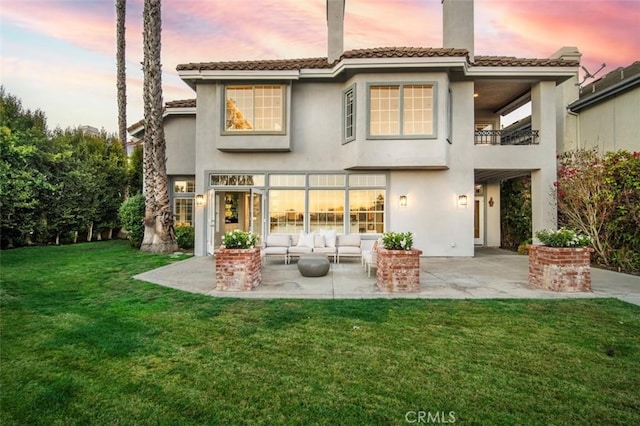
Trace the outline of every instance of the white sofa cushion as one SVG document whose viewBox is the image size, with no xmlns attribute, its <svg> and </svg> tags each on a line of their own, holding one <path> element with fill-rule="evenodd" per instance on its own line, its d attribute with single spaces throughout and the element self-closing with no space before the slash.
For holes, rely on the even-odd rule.
<svg viewBox="0 0 640 426">
<path fill-rule="evenodd" d="M 316 233 L 314 236 L 314 249 L 317 248 L 324 248 L 325 246 L 325 236 L 319 233 Z"/>
<path fill-rule="evenodd" d="M 361 239 L 360 235 L 356 234 L 347 234 L 345 235 L 338 235 L 337 240 L 337 244 L 339 248 L 349 246 L 354 247 L 358 247 L 359 250 L 361 246 Z"/>
<path fill-rule="evenodd" d="M 291 239 L 289 235 L 280 235 L 272 234 L 267 236 L 265 243 L 266 247 L 290 247 Z"/>
</svg>

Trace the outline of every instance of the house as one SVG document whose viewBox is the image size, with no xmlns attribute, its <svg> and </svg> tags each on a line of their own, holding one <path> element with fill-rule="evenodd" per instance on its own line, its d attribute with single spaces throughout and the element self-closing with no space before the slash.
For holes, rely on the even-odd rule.
<svg viewBox="0 0 640 426">
<path fill-rule="evenodd" d="M 640 111 L 640 60 L 625 67 L 620 67 L 580 89 L 579 96 L 568 105 L 567 110 L 570 115 L 567 131 L 561 151 L 597 148 L 600 153 L 619 150 L 640 151 L 640 125 L 638 125 L 638 111 Z"/>
<path fill-rule="evenodd" d="M 413 231 L 415 245 L 426 256 L 473 256 L 475 246 L 500 246 L 500 180 L 530 174 L 532 181 L 532 229 L 556 228 L 556 211 L 550 188 L 556 179 L 556 145 L 565 111 L 557 112 L 559 86 L 564 82 L 577 80 L 580 54 L 575 48 L 563 48 L 549 58 L 536 59 L 474 55 L 473 0 L 443 0 L 443 47 L 398 47 L 343 51 L 344 0 L 327 0 L 328 57 L 320 58 L 188 63 L 176 66 L 180 76 L 197 94 L 196 99 L 167 103 L 165 114 L 167 165 L 177 223 L 191 223 L 195 228 L 195 255 L 211 254 L 226 230 L 247 229 L 259 234 L 311 232 L 333 228 L 339 233 L 356 233 L 372 241 L 385 231 Z M 530 101 L 532 121 L 528 130 L 515 137 L 500 130 L 500 117 Z M 141 124 L 130 132 L 139 137 L 144 130 Z"/>
</svg>

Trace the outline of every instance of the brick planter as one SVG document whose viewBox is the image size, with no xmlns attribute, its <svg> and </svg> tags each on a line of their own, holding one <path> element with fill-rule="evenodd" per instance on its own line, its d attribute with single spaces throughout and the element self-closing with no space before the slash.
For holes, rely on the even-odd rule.
<svg viewBox="0 0 640 426">
<path fill-rule="evenodd" d="M 261 283 L 261 263 L 260 248 L 256 247 L 249 249 L 232 249 L 220 248 L 215 250 L 216 290 L 248 291 L 252 290 Z"/>
<path fill-rule="evenodd" d="M 539 245 L 529 245 L 529 284 L 533 286 L 547 290 L 573 292 L 591 292 L 590 255 L 594 250 L 590 248 L 562 248 Z"/>
<path fill-rule="evenodd" d="M 420 260 L 421 250 L 389 250 L 379 247 L 377 254 L 377 268 L 376 275 L 378 288 L 383 292 L 420 292 Z"/>
</svg>

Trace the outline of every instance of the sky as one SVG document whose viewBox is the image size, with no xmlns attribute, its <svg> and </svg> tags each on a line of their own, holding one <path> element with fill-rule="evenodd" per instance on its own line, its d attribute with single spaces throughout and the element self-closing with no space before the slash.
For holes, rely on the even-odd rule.
<svg viewBox="0 0 640 426">
<path fill-rule="evenodd" d="M 0 82 L 7 92 L 21 99 L 25 108 L 44 111 L 49 129 L 88 125 L 113 133 L 117 132 L 115 0 L 0 0 Z M 162 52 L 164 101 L 194 98 L 196 94 L 177 76 L 176 67 L 180 63 L 243 60 L 322 57 L 327 56 L 327 36 L 325 0 L 163 0 L 162 5 Z M 577 46 L 582 53 L 582 65 L 593 74 L 606 62 L 606 67 L 596 78 L 640 59 L 640 0 L 475 0 L 475 54 L 540 58 L 547 58 L 563 46 Z M 344 50 L 378 47 L 442 47 L 442 0 L 346 0 Z M 142 91 L 142 16 L 143 0 L 127 0 L 126 32 L 127 106 L 127 126 L 143 118 Z"/>
</svg>

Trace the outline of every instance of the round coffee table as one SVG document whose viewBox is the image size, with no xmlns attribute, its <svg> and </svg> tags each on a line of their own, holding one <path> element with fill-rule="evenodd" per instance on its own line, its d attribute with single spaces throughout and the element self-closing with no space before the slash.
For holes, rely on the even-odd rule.
<svg viewBox="0 0 640 426">
<path fill-rule="evenodd" d="M 325 276 L 328 272 L 330 268 L 330 263 L 326 255 L 318 254 L 308 254 L 300 256 L 300 257 L 297 263 L 298 269 L 302 276 L 307 277 L 318 277 Z"/>
</svg>

